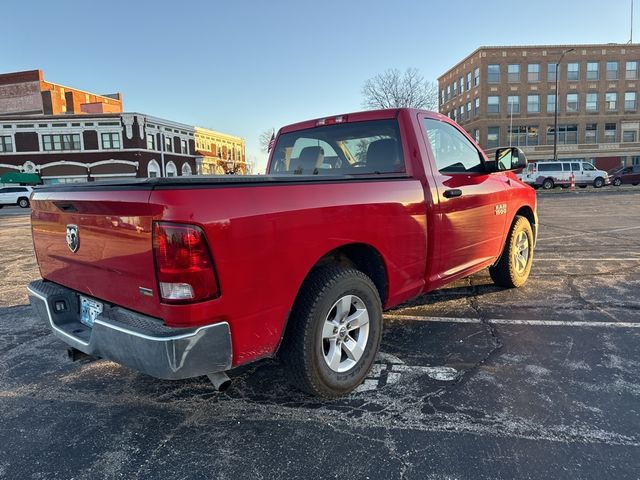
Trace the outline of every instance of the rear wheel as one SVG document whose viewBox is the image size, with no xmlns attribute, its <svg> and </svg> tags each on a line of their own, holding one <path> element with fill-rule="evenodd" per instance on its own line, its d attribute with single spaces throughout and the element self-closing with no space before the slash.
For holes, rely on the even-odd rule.
<svg viewBox="0 0 640 480">
<path fill-rule="evenodd" d="M 604 184 L 604 179 L 600 177 L 598 177 L 594 180 L 593 185 L 596 188 L 601 188 Z"/>
<path fill-rule="evenodd" d="M 280 354 L 293 384 L 305 392 L 325 398 L 336 398 L 347 394 L 355 389 L 364 379 L 372 366 L 379 348 L 382 332 L 382 307 L 378 291 L 369 277 L 356 269 L 328 266 L 315 269 L 305 281 L 292 311 Z"/>
<path fill-rule="evenodd" d="M 522 216 L 516 216 L 508 235 L 502 255 L 496 264 L 489 268 L 490 275 L 495 284 L 507 288 L 515 288 L 520 287 L 525 284 L 529 276 L 532 265 L 534 240 L 532 227 L 528 219 Z"/>
<path fill-rule="evenodd" d="M 615 180 L 614 178 L 613 185 L 617 187 L 621 185 L 622 183 L 621 179 L 620 178 L 616 178 Z"/>
<path fill-rule="evenodd" d="M 18 205 L 22 208 L 28 208 L 29 206 L 29 200 L 26 198 L 20 198 L 18 201 Z"/>
<path fill-rule="evenodd" d="M 636 186 L 639 184 L 637 183 L 632 183 L 632 186 Z"/>
<path fill-rule="evenodd" d="M 548 178 L 544 180 L 542 184 L 542 188 L 546 190 L 550 190 L 550 189 L 554 188 L 554 183 L 553 179 L 549 178 Z"/>
<path fill-rule="evenodd" d="M 579 186 L 579 188 L 587 188 L 587 185 L 581 184 L 577 186 Z"/>
</svg>

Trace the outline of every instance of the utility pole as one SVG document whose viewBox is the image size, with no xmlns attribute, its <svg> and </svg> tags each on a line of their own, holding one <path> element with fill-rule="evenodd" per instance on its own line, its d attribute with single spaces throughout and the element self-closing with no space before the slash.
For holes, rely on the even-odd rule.
<svg viewBox="0 0 640 480">
<path fill-rule="evenodd" d="M 559 59 L 556 63 L 555 76 L 555 97 L 554 120 L 554 146 L 553 157 L 554 161 L 558 161 L 557 153 L 558 131 L 558 115 L 559 93 L 558 91 L 559 87 L 558 83 L 560 71 L 559 67 L 565 55 L 566 54 L 576 50 L 573 48 L 563 51 Z"/>
</svg>

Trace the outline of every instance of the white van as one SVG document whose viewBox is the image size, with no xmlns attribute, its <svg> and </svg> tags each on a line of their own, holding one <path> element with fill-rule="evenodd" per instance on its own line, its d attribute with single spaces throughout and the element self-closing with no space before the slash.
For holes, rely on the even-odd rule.
<svg viewBox="0 0 640 480">
<path fill-rule="evenodd" d="M 570 186 L 572 175 L 575 175 L 575 184 L 583 188 L 589 185 L 593 185 L 596 189 L 611 183 L 607 172 L 595 168 L 591 163 L 580 160 L 560 160 L 558 161 L 548 161 L 532 162 L 528 163 L 527 168 L 519 174 L 520 180 L 536 188 L 551 189 L 557 186 Z"/>
</svg>

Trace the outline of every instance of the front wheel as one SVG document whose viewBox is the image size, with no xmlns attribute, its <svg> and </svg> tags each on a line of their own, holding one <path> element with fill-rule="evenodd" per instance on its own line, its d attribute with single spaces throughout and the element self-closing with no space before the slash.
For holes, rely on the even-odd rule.
<svg viewBox="0 0 640 480">
<path fill-rule="evenodd" d="M 28 208 L 29 206 L 29 200 L 26 198 L 20 198 L 18 202 L 18 205 L 22 208 Z"/>
<path fill-rule="evenodd" d="M 372 366 L 379 348 L 382 332 L 382 307 L 378 291 L 369 277 L 356 269 L 328 266 L 315 269 L 305 281 L 293 308 L 280 352 L 280 356 L 286 366 L 290 379 L 295 386 L 308 393 L 326 398 L 336 398 L 350 393 L 363 381 Z"/>
<path fill-rule="evenodd" d="M 615 180 L 614 178 L 613 184 L 614 186 L 619 187 L 622 183 L 621 179 L 620 178 L 616 178 Z"/>
<path fill-rule="evenodd" d="M 548 178 L 543 181 L 542 187 L 544 190 L 548 190 L 553 189 L 555 185 L 553 180 L 554 179 Z"/>
<path fill-rule="evenodd" d="M 534 240 L 532 227 L 528 219 L 522 216 L 516 216 L 508 235 L 502 255 L 496 264 L 489 268 L 490 275 L 495 284 L 507 288 L 517 288 L 523 286 L 526 282 L 532 268 Z"/>
<path fill-rule="evenodd" d="M 595 179 L 593 185 L 596 188 L 600 188 L 604 186 L 604 179 L 600 177 L 599 177 Z"/>
</svg>

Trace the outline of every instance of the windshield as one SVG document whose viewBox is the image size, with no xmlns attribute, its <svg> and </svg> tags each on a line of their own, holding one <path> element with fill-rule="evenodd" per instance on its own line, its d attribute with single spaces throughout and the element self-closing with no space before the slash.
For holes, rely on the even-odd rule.
<svg viewBox="0 0 640 480">
<path fill-rule="evenodd" d="M 313 175 L 370 174 L 405 172 L 397 120 L 378 120 L 373 121 L 335 124 L 283 134 L 279 137 L 275 147 L 269 173 L 274 174 Z"/>
</svg>

